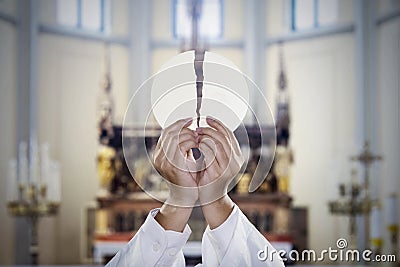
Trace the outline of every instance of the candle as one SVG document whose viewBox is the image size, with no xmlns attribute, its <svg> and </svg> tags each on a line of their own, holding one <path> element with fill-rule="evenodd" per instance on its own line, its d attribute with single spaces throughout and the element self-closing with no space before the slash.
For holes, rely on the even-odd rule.
<svg viewBox="0 0 400 267">
<path fill-rule="evenodd" d="M 373 206 L 375 207 L 372 207 L 370 218 L 371 222 L 370 231 L 370 236 L 371 240 L 378 239 L 380 239 L 382 236 L 381 226 L 382 222 L 381 210 L 380 209 L 378 206 Z"/>
<path fill-rule="evenodd" d="M 397 204 L 397 195 L 394 193 L 393 192 L 386 200 L 386 217 L 388 226 L 400 225 L 399 224 Z"/>
<path fill-rule="evenodd" d="M 28 169 L 27 150 L 27 145 L 25 142 L 21 142 L 19 145 L 19 151 L 18 155 L 19 161 L 18 159 L 19 169 L 19 183 L 22 185 L 26 185 L 28 178 Z"/>
<path fill-rule="evenodd" d="M 61 181 L 60 168 L 60 164 L 56 161 L 51 161 L 50 164 L 50 173 L 48 181 L 48 191 L 49 189 L 48 200 L 56 202 L 60 202 L 61 198 Z"/>
<path fill-rule="evenodd" d="M 40 169 L 41 177 L 40 181 L 42 185 L 48 185 L 49 179 L 50 158 L 49 157 L 49 145 L 46 143 L 41 145 L 41 167 Z"/>
<path fill-rule="evenodd" d="M 55 178 L 55 201 L 60 202 L 61 198 L 61 177 L 60 166 L 59 162 L 56 162 L 55 169 L 55 175 L 54 180 Z"/>
<path fill-rule="evenodd" d="M 9 161 L 8 170 L 8 174 L 7 193 L 7 200 L 10 201 L 14 201 L 18 199 L 18 195 L 17 178 L 17 163 L 16 159 L 13 159 Z"/>
<path fill-rule="evenodd" d="M 30 145 L 29 172 L 29 182 L 32 184 L 36 184 L 38 180 L 38 149 L 37 142 L 35 139 L 31 139 Z"/>
</svg>

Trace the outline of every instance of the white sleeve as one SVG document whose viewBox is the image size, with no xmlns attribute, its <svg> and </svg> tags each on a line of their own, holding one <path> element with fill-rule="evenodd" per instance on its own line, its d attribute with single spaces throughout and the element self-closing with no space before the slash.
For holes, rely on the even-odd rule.
<svg viewBox="0 0 400 267">
<path fill-rule="evenodd" d="M 115 256 L 105 267 L 125 267 L 136 266 L 140 267 L 153 266 L 170 266 L 177 267 L 186 266 L 182 249 L 191 234 L 191 230 L 187 224 L 182 233 L 163 229 L 154 218 L 154 217 L 160 209 L 155 209 L 150 212 L 145 221 L 136 234 L 122 250 L 118 252 Z"/>
<path fill-rule="evenodd" d="M 283 262 L 276 251 L 268 241 L 249 221 L 239 208 L 235 205 L 234 209 L 225 222 L 215 229 L 211 230 L 208 225 L 202 239 L 202 256 L 203 266 L 207 267 L 222 266 L 261 266 L 280 267 L 284 266 Z M 259 257 L 259 253 L 261 250 L 269 255 L 268 258 L 263 253 L 260 261 Z"/>
</svg>

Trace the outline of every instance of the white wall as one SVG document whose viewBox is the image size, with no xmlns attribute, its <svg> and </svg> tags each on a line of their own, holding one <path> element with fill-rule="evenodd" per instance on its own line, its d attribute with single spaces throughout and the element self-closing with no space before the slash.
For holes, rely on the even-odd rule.
<svg viewBox="0 0 400 267">
<path fill-rule="evenodd" d="M 0 123 L 1 127 L 0 150 L 0 235 L 2 238 L 2 242 L 0 242 L 0 264 L 12 264 L 14 257 L 14 219 L 9 216 L 7 212 L 6 200 L 7 196 L 7 185 L 8 163 L 10 159 L 16 157 L 17 149 L 17 107 L 17 92 L 18 88 L 17 79 L 17 33 L 15 27 L 7 23 L 0 21 L 0 101 Z"/>
<path fill-rule="evenodd" d="M 53 219 L 46 219 L 40 225 L 41 255 L 41 262 L 46 264 L 77 264 L 81 262 L 82 252 L 81 233 L 84 233 L 84 226 L 81 224 L 85 205 L 94 200 L 98 185 L 96 168 L 97 144 L 97 96 L 101 89 L 105 70 L 104 61 L 106 50 L 105 45 L 101 42 L 89 41 L 41 33 L 39 41 L 39 107 L 38 114 L 40 141 L 49 143 L 51 156 L 60 161 L 62 178 L 62 204 L 58 215 Z M 128 100 L 128 79 L 131 71 L 128 62 L 128 48 L 117 45 L 111 45 L 111 64 L 112 92 L 115 102 L 115 123 L 122 124 L 123 117 Z M 128 1 L 115 1 L 112 7 L 112 34 L 119 36 L 128 34 Z M 42 23 L 55 23 L 55 1 L 41 0 L 40 19 Z"/>
<path fill-rule="evenodd" d="M 294 155 L 294 163 L 291 169 L 291 192 L 293 196 L 295 205 L 308 207 L 309 213 L 309 247 L 316 249 L 326 248 L 334 244 L 337 238 L 342 236 L 346 237 L 346 229 L 340 219 L 333 216 L 329 213 L 327 204 L 329 200 L 335 200 L 338 196 L 337 184 L 348 179 L 350 172 L 350 165 L 348 157 L 357 151 L 354 146 L 354 106 L 355 100 L 354 63 L 354 38 L 350 33 L 328 37 L 285 44 L 284 51 L 287 70 L 291 109 L 291 135 L 290 142 Z M 268 49 L 267 81 L 268 89 L 268 98 L 272 103 L 273 112 L 276 112 L 275 101 L 277 94 L 278 62 L 278 48 L 274 46 Z"/>
<path fill-rule="evenodd" d="M 334 245 L 338 237 L 348 237 L 347 219 L 331 215 L 328 211 L 327 202 L 338 197 L 338 183 L 350 181 L 350 169 L 360 165 L 349 162 L 349 156 L 359 153 L 361 148 L 357 146 L 355 113 L 356 107 L 363 104 L 362 99 L 357 99 L 355 93 L 355 50 L 361 48 L 355 47 L 354 33 L 350 33 L 287 43 L 284 47 L 291 100 L 291 143 L 294 153 L 295 162 L 291 170 L 292 175 L 291 186 L 295 205 L 307 206 L 309 210 L 309 228 L 310 248 L 321 249 Z M 398 138 L 400 129 L 399 124 L 399 87 L 400 60 L 399 52 L 400 18 L 379 26 L 377 30 L 377 74 L 378 78 L 376 106 L 378 111 L 377 152 L 384 156 L 384 161 L 378 164 L 379 176 L 371 179 L 378 179 L 379 189 L 379 197 L 383 205 L 381 226 L 387 253 L 389 241 L 386 226 L 384 201 L 390 193 L 397 192 L 400 185 L 398 160 L 400 156 Z M 267 7 L 267 32 L 273 36 L 285 34 L 288 30 L 287 19 L 283 17 L 282 1 L 269 0 Z M 272 46 L 267 51 L 267 91 L 274 113 L 278 73 L 278 53 L 277 46 Z M 351 23 L 353 9 L 351 1 L 339 1 L 339 23 Z M 378 2 L 378 14 L 383 15 L 399 8 L 399 2 L 387 0 Z"/>
<path fill-rule="evenodd" d="M 400 155 L 400 144 L 399 140 L 400 132 L 400 79 L 399 75 L 400 71 L 400 17 L 396 19 L 380 26 L 377 33 L 378 53 L 378 60 L 377 64 L 378 76 L 377 88 L 378 120 L 377 131 L 379 152 L 383 155 L 384 159 L 379 165 L 379 196 L 383 203 L 383 221 L 381 229 L 384 234 L 386 252 L 389 253 L 390 245 L 388 233 L 386 229 L 388 223 L 385 214 L 393 211 L 388 211 L 384 201 L 391 193 L 397 193 L 398 197 L 398 209 L 397 214 L 400 214 L 400 197 L 399 193 L 400 185 L 400 167 L 399 163 Z"/>
<path fill-rule="evenodd" d="M 97 151 L 96 114 L 97 94 L 100 90 L 104 69 L 103 62 L 105 50 L 102 43 L 45 34 L 39 36 L 39 77 L 38 116 L 39 142 L 49 142 L 51 156 L 60 161 L 62 170 L 62 203 L 59 214 L 54 218 L 46 218 L 41 221 L 39 230 L 40 250 L 40 262 L 44 264 L 77 264 L 81 262 L 80 241 L 82 210 L 87 203 L 94 200 L 98 185 L 95 160 Z M 17 30 L 9 24 L 0 20 L 0 94 L 0 124 L 3 125 L 0 142 L 1 151 L 0 156 L 0 234 L 2 241 L 0 247 L 0 264 L 12 264 L 14 260 L 14 220 L 8 216 L 6 209 L 6 183 L 8 160 L 16 156 L 17 92 Z M 128 100 L 128 77 L 133 70 L 129 70 L 127 48 L 113 45 L 111 49 L 112 56 L 111 61 L 112 69 L 113 89 L 116 105 L 115 119 L 117 123 L 121 123 Z M 116 35 L 126 34 L 128 27 L 127 17 L 128 12 L 127 1 L 116 1 L 113 7 L 113 23 Z M 54 23 L 55 17 L 53 13 L 55 1 L 41 0 L 40 22 Z M 0 11 L 16 15 L 16 1 L 0 1 Z"/>
<path fill-rule="evenodd" d="M 60 161 L 62 168 L 62 196 L 63 202 L 52 233 L 41 230 L 41 234 L 53 237 L 53 247 L 50 241 L 41 243 L 44 251 L 42 262 L 72 264 L 80 263 L 80 250 L 79 241 L 82 228 L 81 224 L 84 206 L 95 199 L 95 195 L 98 185 L 96 168 L 97 138 L 97 95 L 100 90 L 104 72 L 103 61 L 105 50 L 103 44 L 78 40 L 56 36 L 42 35 L 40 39 L 40 72 L 39 81 L 40 95 L 39 102 L 40 140 L 50 142 L 52 156 Z M 113 46 L 111 50 L 112 56 L 111 60 L 113 85 L 112 92 L 114 96 L 116 105 L 115 117 L 117 123 L 121 123 L 128 100 L 128 77 L 129 73 L 127 49 L 119 46 Z M 41 229 L 53 229 L 43 223 Z"/>
<path fill-rule="evenodd" d="M 347 158 L 359 150 L 354 146 L 355 128 L 355 103 L 360 100 L 355 98 L 355 43 L 353 34 L 349 33 L 292 42 L 284 44 L 283 49 L 288 81 L 288 90 L 290 95 L 291 121 L 291 132 L 290 143 L 294 156 L 294 163 L 291 169 L 291 190 L 294 200 L 293 205 L 308 207 L 309 217 L 309 247 L 318 250 L 334 245 L 338 237 L 347 237 L 347 219 L 331 215 L 328 209 L 328 201 L 338 199 L 338 183 L 348 181 L 352 165 Z M 284 11 L 284 5 L 290 6 L 289 1 L 281 1 L 269 0 L 267 4 L 267 32 L 269 36 L 280 36 L 290 32 L 290 18 Z M 279 61 L 277 44 L 267 48 L 267 82 L 267 95 L 273 112 L 276 112 L 276 101 L 278 85 Z M 339 1 L 338 13 L 339 17 L 339 24 L 352 22 L 352 1 Z"/>
<path fill-rule="evenodd" d="M 82 212 L 84 205 L 95 199 L 95 195 L 98 183 L 96 169 L 97 137 L 97 109 L 97 96 L 100 90 L 104 71 L 103 61 L 105 50 L 101 43 L 76 40 L 69 38 L 47 35 L 40 35 L 40 45 L 39 108 L 39 118 L 40 140 L 50 142 L 52 156 L 60 161 L 62 168 L 62 205 L 54 227 L 45 224 L 41 224 L 42 229 L 53 229 L 53 233 L 41 230 L 41 234 L 53 237 L 53 246 L 50 241 L 42 243 L 43 251 L 43 262 L 54 262 L 68 264 L 79 263 L 79 244 L 81 228 Z M 127 100 L 128 77 L 129 73 L 126 48 L 113 46 L 111 50 L 112 56 L 111 62 L 113 85 L 112 93 L 115 97 L 117 121 L 122 122 Z"/>
</svg>

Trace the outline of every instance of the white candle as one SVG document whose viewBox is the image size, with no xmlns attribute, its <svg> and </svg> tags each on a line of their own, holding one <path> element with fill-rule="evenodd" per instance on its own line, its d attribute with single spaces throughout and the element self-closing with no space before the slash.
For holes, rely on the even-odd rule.
<svg viewBox="0 0 400 267">
<path fill-rule="evenodd" d="M 41 166 L 40 170 L 41 176 L 40 174 L 41 180 L 42 181 L 40 181 L 42 185 L 47 185 L 48 187 L 49 179 L 49 173 L 50 163 L 49 150 L 49 146 L 46 142 L 45 144 L 42 144 L 41 149 Z"/>
<path fill-rule="evenodd" d="M 60 202 L 61 198 L 61 183 L 60 164 L 56 161 L 51 161 L 50 164 L 50 174 L 48 187 L 49 191 L 49 200 L 52 201 L 56 202 Z"/>
<path fill-rule="evenodd" d="M 27 145 L 25 142 L 21 142 L 19 145 L 19 153 L 18 158 L 19 158 L 18 162 L 19 166 L 18 165 L 19 171 L 19 182 L 21 185 L 25 185 L 27 184 L 28 176 L 28 169 L 27 150 Z"/>
<path fill-rule="evenodd" d="M 7 194 L 7 200 L 10 201 L 14 201 L 18 199 L 17 174 L 17 163 L 16 159 L 13 159 L 9 161 L 8 172 Z"/>
<path fill-rule="evenodd" d="M 38 147 L 36 139 L 33 139 L 32 137 L 30 144 L 30 150 L 29 169 L 29 182 L 32 184 L 36 184 L 38 181 Z"/>
<path fill-rule="evenodd" d="M 375 206 L 373 207 L 372 208 L 370 218 L 371 222 L 370 231 L 370 238 L 373 239 L 378 239 L 382 237 L 382 220 L 381 211 L 379 207 Z"/>
<path fill-rule="evenodd" d="M 388 226 L 399 225 L 398 211 L 397 207 L 397 195 L 394 193 L 393 192 L 386 200 L 386 217 Z"/>
</svg>

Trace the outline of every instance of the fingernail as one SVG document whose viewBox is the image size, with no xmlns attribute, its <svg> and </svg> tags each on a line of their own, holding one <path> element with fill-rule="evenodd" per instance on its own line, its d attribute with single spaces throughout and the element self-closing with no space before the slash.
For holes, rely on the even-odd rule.
<svg viewBox="0 0 400 267">
<path fill-rule="evenodd" d="M 206 120 L 209 120 L 213 122 L 215 121 L 215 118 L 211 117 L 212 116 L 208 116 L 207 115 Z"/>
<path fill-rule="evenodd" d="M 184 125 L 186 125 L 192 122 L 192 118 L 188 118 L 184 120 Z"/>
</svg>

